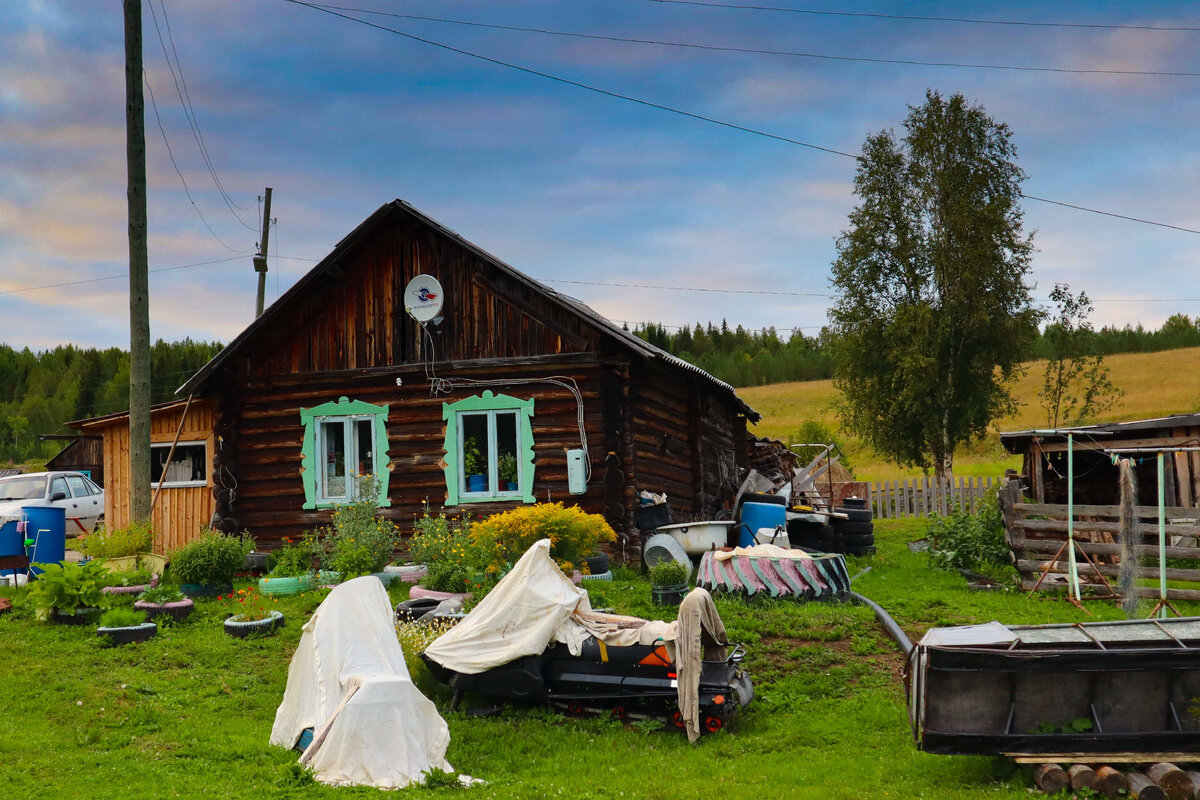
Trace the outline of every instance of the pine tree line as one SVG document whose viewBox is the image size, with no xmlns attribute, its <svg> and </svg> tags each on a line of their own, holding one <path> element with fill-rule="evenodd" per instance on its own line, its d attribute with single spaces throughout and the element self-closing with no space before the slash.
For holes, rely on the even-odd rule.
<svg viewBox="0 0 1200 800">
<path fill-rule="evenodd" d="M 70 433 L 63 423 L 127 410 L 129 406 L 129 353 L 118 348 L 99 349 L 61 346 L 45 351 L 18 350 L 0 343 L 0 462 L 36 464 L 49 458 L 61 448 L 63 442 L 39 441 L 39 435 Z M 185 340 L 178 342 L 157 341 L 151 349 L 152 403 L 174 399 L 174 391 L 221 349 L 222 344 Z"/>
</svg>

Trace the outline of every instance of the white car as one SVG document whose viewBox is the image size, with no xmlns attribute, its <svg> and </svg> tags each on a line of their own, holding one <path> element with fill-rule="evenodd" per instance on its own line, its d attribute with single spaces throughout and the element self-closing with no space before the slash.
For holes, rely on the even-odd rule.
<svg viewBox="0 0 1200 800">
<path fill-rule="evenodd" d="M 49 505 L 63 508 L 66 516 L 66 534 L 68 538 L 92 531 L 103 520 L 105 511 L 105 491 L 80 472 L 41 472 L 23 474 L 0 479 L 0 518 L 18 516 L 22 507 L 28 505 L 44 506 Z"/>
</svg>

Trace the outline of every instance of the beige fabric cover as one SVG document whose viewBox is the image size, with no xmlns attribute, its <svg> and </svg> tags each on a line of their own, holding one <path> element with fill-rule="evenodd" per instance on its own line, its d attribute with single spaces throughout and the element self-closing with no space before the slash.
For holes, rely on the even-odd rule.
<svg viewBox="0 0 1200 800">
<path fill-rule="evenodd" d="M 789 549 L 770 544 L 759 544 L 751 547 L 739 547 L 729 551 L 716 551 L 714 555 L 715 559 L 724 561 L 736 557 L 767 558 L 777 559 L 786 558 L 802 560 L 811 558 L 811 554 L 799 549 Z"/>
<path fill-rule="evenodd" d="M 433 767 L 453 771 L 444 756 L 450 739 L 447 726 L 433 705 L 412 683 L 394 627 L 393 611 L 386 591 L 377 577 L 357 578 L 335 588 L 303 627 L 302 637 L 289 667 L 287 686 L 271 732 L 271 744 L 291 749 L 305 728 L 314 727 L 314 740 L 301 756 L 299 762 L 312 769 L 318 781 L 335 786 L 364 785 L 395 790 L 421 780 L 421 774 Z"/>
<path fill-rule="evenodd" d="M 726 646 L 728 641 L 725 629 L 709 593 L 704 588 L 695 588 L 681 602 L 677 623 L 676 653 L 672 655 L 676 668 L 678 683 L 678 705 L 682 715 L 689 741 L 694 742 L 700 737 L 699 720 L 699 694 L 698 687 L 703 660 L 723 660 L 727 657 Z"/>
</svg>

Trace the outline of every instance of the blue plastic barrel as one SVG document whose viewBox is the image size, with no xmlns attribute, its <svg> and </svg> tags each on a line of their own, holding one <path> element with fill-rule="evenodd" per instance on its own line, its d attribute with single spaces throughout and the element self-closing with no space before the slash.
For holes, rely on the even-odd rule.
<svg viewBox="0 0 1200 800">
<path fill-rule="evenodd" d="M 24 506 L 21 511 L 28 519 L 25 537 L 35 541 L 30 556 L 31 563 L 61 563 L 65 558 L 65 509 L 57 507 Z M 41 570 L 34 568 L 34 574 L 40 574 Z"/>
<path fill-rule="evenodd" d="M 24 536 L 17 533 L 17 520 L 11 520 L 0 527 L 0 556 L 24 555 Z M 18 570 L 0 570 L 0 576 L 7 576 L 18 572 Z"/>
<path fill-rule="evenodd" d="M 750 547 L 756 544 L 754 537 L 759 528 L 773 528 L 786 525 L 786 506 L 770 503 L 747 502 L 742 505 L 741 512 L 741 523 L 737 529 L 739 547 Z"/>
</svg>

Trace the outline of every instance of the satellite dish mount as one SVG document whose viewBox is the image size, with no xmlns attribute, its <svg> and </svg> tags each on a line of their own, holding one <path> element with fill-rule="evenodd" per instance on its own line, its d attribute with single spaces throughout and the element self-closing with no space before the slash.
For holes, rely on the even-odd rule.
<svg viewBox="0 0 1200 800">
<path fill-rule="evenodd" d="M 432 323 L 437 326 L 442 320 L 441 312 L 444 302 L 444 291 L 439 281 L 431 275 L 419 274 L 409 281 L 404 290 L 404 299 L 405 311 L 419 323 L 423 326 Z"/>
</svg>

